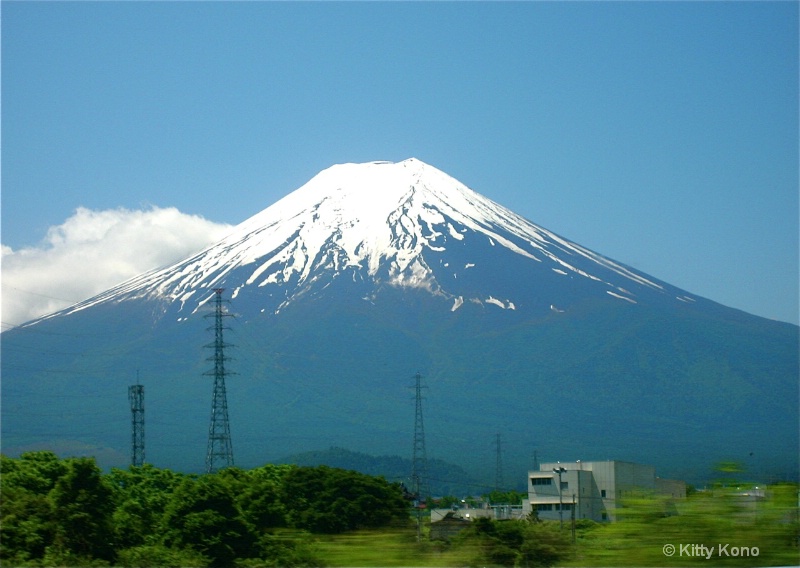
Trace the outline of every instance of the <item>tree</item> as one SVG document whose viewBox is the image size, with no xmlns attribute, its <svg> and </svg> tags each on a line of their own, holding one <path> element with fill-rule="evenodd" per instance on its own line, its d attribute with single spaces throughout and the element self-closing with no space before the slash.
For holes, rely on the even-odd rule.
<svg viewBox="0 0 800 568">
<path fill-rule="evenodd" d="M 212 474 L 195 479 L 187 478 L 178 486 L 166 508 L 164 519 L 164 544 L 177 549 L 188 548 L 200 553 L 209 559 L 212 566 L 231 566 L 237 558 L 247 558 L 256 555 L 256 537 L 242 519 L 230 485 L 223 476 Z"/>
<path fill-rule="evenodd" d="M 14 486 L 41 495 L 45 495 L 54 487 L 56 483 L 68 470 L 67 462 L 60 460 L 54 452 L 46 451 L 24 452 L 18 459 L 9 458 L 5 456 L 0 456 L 0 471 L 3 477 L 3 485 Z"/>
<path fill-rule="evenodd" d="M 66 465 L 51 452 L 33 452 L 23 454 L 17 460 L 0 455 L 0 473 L 2 480 L 0 487 L 0 538 L 0 564 L 18 565 L 43 558 L 47 547 L 52 543 L 55 530 L 53 519 L 53 507 L 48 495 L 58 480 L 67 470 Z"/>
<path fill-rule="evenodd" d="M 521 504 L 523 499 L 527 497 L 527 494 L 513 490 L 505 491 L 495 490 L 483 496 L 486 499 L 491 503 L 496 504 L 502 504 L 517 505 Z"/>
<path fill-rule="evenodd" d="M 18 487 L 7 485 L 4 481 L 0 495 L 1 510 L 0 519 L 0 565 L 20 565 L 31 560 L 41 559 L 44 555 L 47 547 L 52 541 L 54 530 L 52 519 L 52 506 L 46 496 L 37 494 Z"/>
<path fill-rule="evenodd" d="M 221 471 L 219 475 L 231 484 L 243 519 L 253 527 L 257 532 L 279 528 L 286 527 L 286 508 L 281 499 L 283 482 L 286 477 L 295 467 L 291 465 L 273 465 L 269 464 L 260 467 L 245 471 L 234 468 L 228 468 Z"/>
<path fill-rule="evenodd" d="M 405 500 L 400 485 L 390 484 L 383 478 L 370 476 L 351 471 L 332 468 L 325 466 L 295 468 L 288 473 L 283 483 L 283 498 L 287 508 L 287 520 L 290 526 L 320 533 L 336 533 L 365 528 L 373 528 L 408 522 L 408 504 Z"/>
<path fill-rule="evenodd" d="M 304 468 L 288 465 L 268 465 L 248 471 L 230 467 L 216 474 L 197 476 L 185 475 L 147 465 L 102 474 L 92 458 L 60 459 L 51 452 L 33 452 L 16 459 L 0 456 L 0 470 L 2 474 L 0 522 L 0 562 L 4 565 L 53 565 L 190 566 L 307 566 L 320 564 L 308 531 L 332 533 L 409 522 L 408 507 L 400 485 L 360 473 L 326 467 Z"/>
<path fill-rule="evenodd" d="M 58 480 L 49 495 L 53 505 L 53 517 L 55 524 L 55 532 L 53 542 L 55 555 L 66 553 L 83 558 L 94 558 L 113 561 L 115 555 L 113 537 L 112 515 L 114 510 L 113 491 L 92 458 L 73 458 L 66 460 L 67 470 Z"/>
<path fill-rule="evenodd" d="M 144 545 L 153 545 L 160 541 L 162 532 L 162 521 L 166 507 L 174 491 L 186 476 L 167 469 L 159 469 L 149 464 L 137 467 L 132 466 L 126 470 L 112 469 L 107 478 L 114 491 L 114 499 L 116 506 L 113 516 L 117 548 L 122 549 Z"/>
</svg>

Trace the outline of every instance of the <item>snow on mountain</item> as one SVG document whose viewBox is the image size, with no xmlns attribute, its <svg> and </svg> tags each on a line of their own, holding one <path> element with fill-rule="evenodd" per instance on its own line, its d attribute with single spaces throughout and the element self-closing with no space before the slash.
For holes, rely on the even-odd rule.
<svg viewBox="0 0 800 568">
<path fill-rule="evenodd" d="M 492 304 L 505 309 L 515 309 L 514 298 L 494 298 L 490 289 L 480 298 L 465 298 L 453 289 L 452 280 L 439 279 L 432 258 L 473 234 L 529 262 L 548 266 L 552 273 L 564 277 L 578 277 L 598 283 L 609 296 L 636 303 L 636 293 L 629 290 L 642 287 L 664 293 L 663 286 L 652 279 L 542 228 L 472 190 L 436 168 L 413 158 L 398 163 L 380 162 L 335 165 L 319 173 L 306 184 L 234 228 L 224 239 L 182 262 L 143 275 L 65 311 L 76 311 L 100 302 L 147 296 L 164 298 L 195 310 L 210 297 L 197 292 L 218 287 L 230 288 L 234 299 L 244 287 L 282 287 L 286 289 L 281 308 L 322 278 L 327 282 L 349 270 L 367 278 L 396 287 L 417 288 L 452 299 L 452 311 L 468 300 Z M 480 260 L 472 258 L 463 264 L 463 271 L 474 267 Z M 442 266 L 454 269 L 449 262 L 440 261 Z"/>
</svg>

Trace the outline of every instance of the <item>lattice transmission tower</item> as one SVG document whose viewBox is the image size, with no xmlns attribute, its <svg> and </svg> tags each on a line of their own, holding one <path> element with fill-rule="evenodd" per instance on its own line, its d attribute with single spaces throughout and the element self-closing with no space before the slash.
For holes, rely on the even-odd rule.
<svg viewBox="0 0 800 568">
<path fill-rule="evenodd" d="M 143 466 L 145 458 L 144 401 L 144 386 L 138 383 L 138 375 L 137 378 L 137 384 L 128 387 L 128 398 L 130 403 L 132 418 L 132 439 L 131 462 L 131 466 Z"/>
<path fill-rule="evenodd" d="M 430 493 L 428 481 L 427 461 L 422 406 L 422 391 L 423 387 L 421 373 L 416 373 L 415 378 L 415 398 L 416 404 L 415 415 L 414 438 L 412 457 L 412 471 L 411 480 L 417 524 L 417 542 L 422 541 L 423 511 L 423 502 L 427 503 Z"/>
<path fill-rule="evenodd" d="M 214 331 L 214 342 L 204 346 L 214 350 L 214 355 L 206 359 L 214 362 L 214 369 L 203 374 L 214 376 L 214 381 L 211 416 L 206 459 L 206 473 L 212 473 L 222 468 L 234 465 L 233 453 L 230 432 L 225 382 L 225 376 L 235 374 L 225 369 L 225 362 L 231 360 L 224 353 L 225 347 L 233 347 L 223 341 L 223 330 L 228 328 L 223 325 L 224 318 L 233 316 L 223 308 L 222 293 L 224 289 L 215 289 L 215 312 L 203 316 L 207 318 L 214 317 L 214 325 L 207 329 Z"/>
<path fill-rule="evenodd" d="M 502 442 L 501 433 L 497 433 L 495 440 L 496 449 L 495 482 L 495 491 L 502 491 L 504 487 L 503 465 L 502 458 Z"/>
<path fill-rule="evenodd" d="M 416 405 L 415 414 L 414 437 L 412 457 L 412 490 L 415 496 L 415 500 L 419 502 L 426 501 L 429 496 L 430 491 L 428 482 L 427 459 L 422 404 L 422 389 L 425 388 L 422 384 L 422 378 L 420 373 L 415 374 L 415 397 Z"/>
</svg>

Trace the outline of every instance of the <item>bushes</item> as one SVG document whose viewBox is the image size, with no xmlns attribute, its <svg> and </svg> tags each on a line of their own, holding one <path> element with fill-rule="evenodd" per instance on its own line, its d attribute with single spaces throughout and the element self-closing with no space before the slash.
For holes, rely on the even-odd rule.
<svg viewBox="0 0 800 568">
<path fill-rule="evenodd" d="M 469 565 L 478 566 L 492 565 L 501 566 L 524 566 L 529 567 L 552 566 L 566 558 L 571 551 L 568 533 L 560 530 L 556 523 L 540 523 L 521 520 L 511 520 L 497 521 L 487 518 L 478 518 L 455 538 L 454 544 L 470 551 Z"/>
<path fill-rule="evenodd" d="M 210 560 L 201 554 L 189 549 L 177 549 L 159 545 L 144 545 L 125 549 L 119 552 L 117 564 L 122 567 L 139 568 L 204 568 L 210 565 Z"/>
</svg>

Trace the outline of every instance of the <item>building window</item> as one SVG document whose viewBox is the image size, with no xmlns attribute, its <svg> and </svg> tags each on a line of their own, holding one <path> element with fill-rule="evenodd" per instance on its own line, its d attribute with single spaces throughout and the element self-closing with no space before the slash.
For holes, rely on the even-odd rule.
<svg viewBox="0 0 800 568">
<path fill-rule="evenodd" d="M 545 504 L 539 503 L 541 504 L 536 504 L 536 510 L 539 511 L 552 511 L 553 509 L 553 505 L 551 504 Z"/>
<path fill-rule="evenodd" d="M 531 478 L 531 482 L 533 486 L 537 486 L 552 485 L 552 478 L 550 477 L 542 477 L 538 478 Z"/>
<path fill-rule="evenodd" d="M 568 490 L 569 486 L 567 481 L 562 481 L 560 485 L 561 491 L 563 491 Z"/>
<path fill-rule="evenodd" d="M 603 489 L 601 491 L 601 498 L 606 498 L 606 491 L 607 490 Z"/>
</svg>

